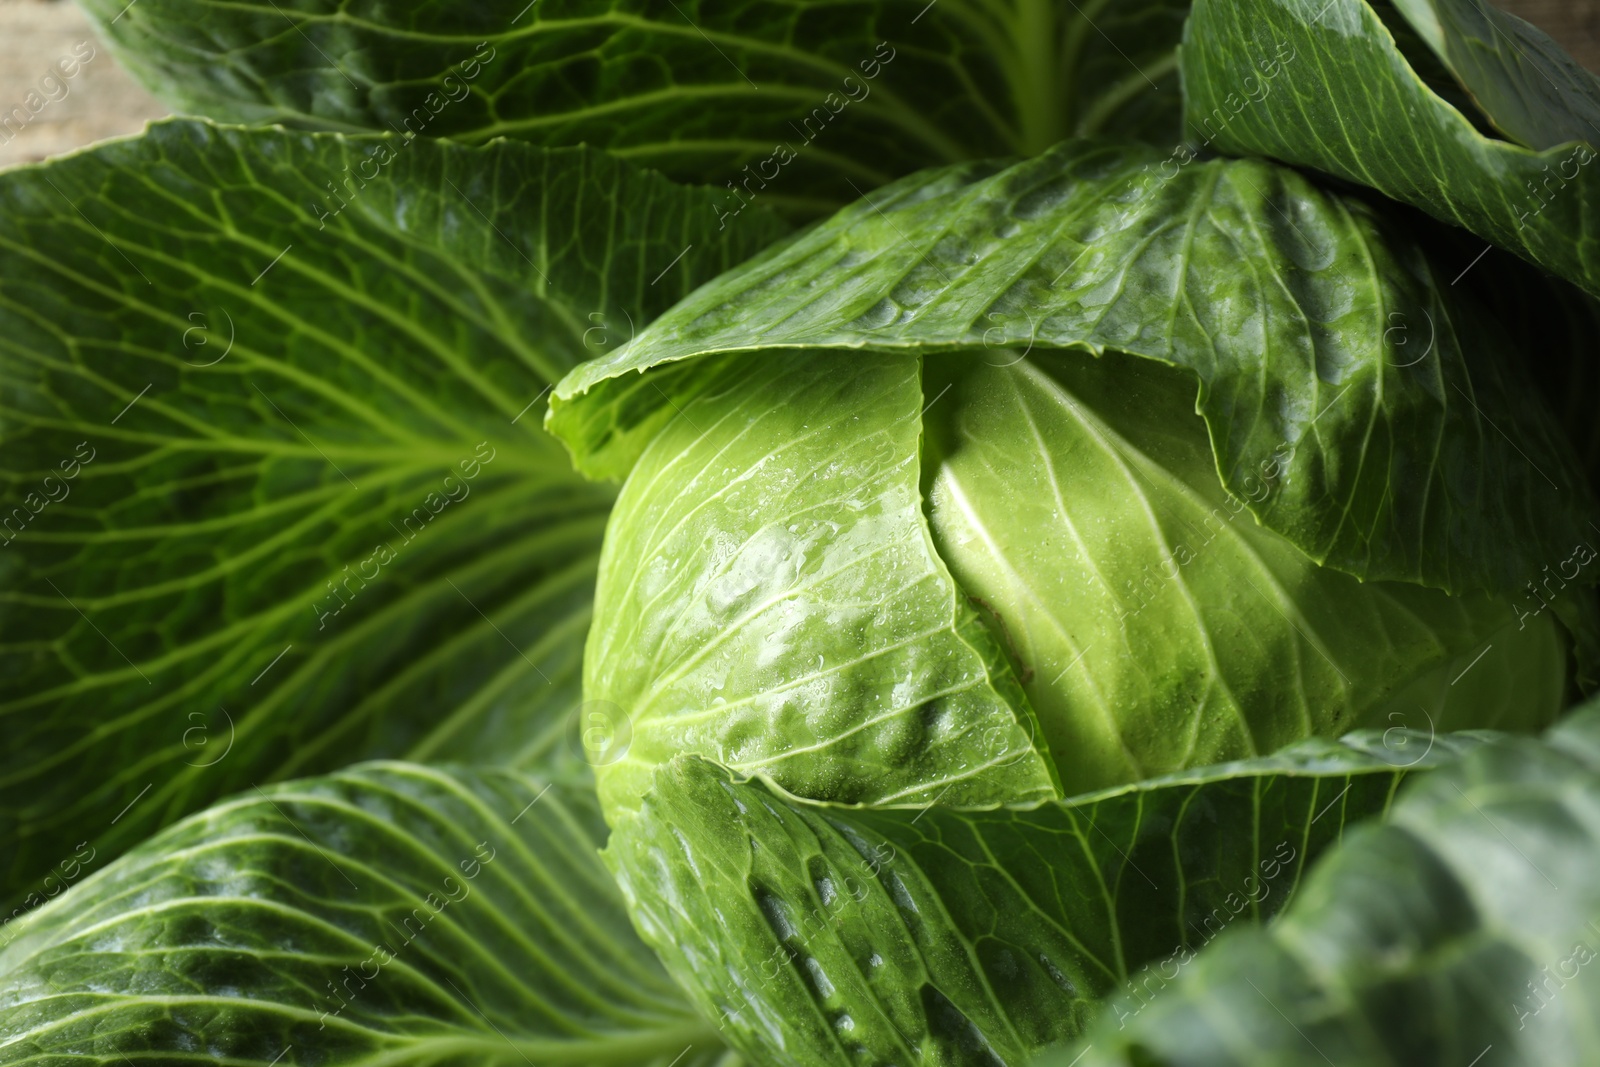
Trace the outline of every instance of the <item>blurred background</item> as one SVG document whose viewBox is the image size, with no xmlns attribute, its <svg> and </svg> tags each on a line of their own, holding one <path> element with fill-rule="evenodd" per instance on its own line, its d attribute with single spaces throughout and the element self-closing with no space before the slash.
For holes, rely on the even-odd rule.
<svg viewBox="0 0 1600 1067">
<path fill-rule="evenodd" d="M 0 128 L 0 166 L 45 158 L 106 137 L 136 132 L 148 121 L 167 112 L 129 77 L 105 48 L 78 7 L 67 0 L 0 0 L 0 108 L 7 107 L 37 87 L 49 64 L 58 57 L 71 54 L 80 41 L 89 41 L 96 51 L 69 83 L 67 95 L 52 104 L 15 136 Z M 1495 0 L 1500 6 L 1536 24 L 1557 39 L 1588 69 L 1600 72 L 1600 0 Z"/>
</svg>

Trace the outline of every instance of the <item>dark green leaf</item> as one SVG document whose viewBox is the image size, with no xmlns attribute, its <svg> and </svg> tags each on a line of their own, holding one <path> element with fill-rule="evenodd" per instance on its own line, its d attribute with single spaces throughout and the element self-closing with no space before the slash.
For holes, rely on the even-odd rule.
<svg viewBox="0 0 1600 1067">
<path fill-rule="evenodd" d="M 546 151 L 512 143 L 478 150 L 391 137 L 360 139 L 170 123 L 140 137 L 0 176 L 0 472 L 5 492 L 0 549 L 0 710 L 7 740 L 0 752 L 0 898 L 31 905 L 49 894 L 52 867 L 86 840 L 104 861 L 161 825 L 225 793 L 378 755 L 532 763 L 561 748 L 565 713 L 577 704 L 580 657 L 609 491 L 583 483 L 538 424 L 541 396 L 558 376 L 781 231 L 765 217 L 718 237 L 710 192 L 686 190 L 585 149 Z"/>
<path fill-rule="evenodd" d="M 606 853 L 639 929 L 706 1014 L 721 1019 L 727 1039 L 756 1063 L 801 1067 L 853 1063 L 998 1064 L 1022 1062 L 1032 1050 L 1081 1031 L 1099 998 L 1118 988 L 1159 985 L 1226 926 L 1263 920 L 1291 898 L 1304 864 L 1339 838 L 1346 822 L 1383 811 L 1407 770 L 1442 763 L 1480 742 L 1469 734 L 1440 737 L 1397 730 L 1301 743 L 1273 757 L 1195 771 L 1062 802 L 990 810 L 851 808 L 802 803 L 762 781 L 740 781 L 701 759 L 680 758 L 658 771 L 642 809 L 617 821 Z"/>
<path fill-rule="evenodd" d="M 591 793 L 508 773 L 452 771 L 386 762 L 245 794 L 172 827 L 43 908 L 0 930 L 0 1063 L 49 1066 L 208 1063 L 260 1067 L 302 1064 L 692 1065 L 729 1064 L 715 1030 L 699 1017 L 630 928 L 617 891 L 595 852 L 605 833 Z"/>
<path fill-rule="evenodd" d="M 1456 286 L 1465 298 L 1483 306 L 1518 339 L 1524 352 L 1538 355 L 1521 361 L 1525 371 L 1539 386 L 1557 421 L 1564 428 L 1593 489 L 1600 490 L 1600 422 L 1593 414 L 1600 406 L 1600 360 L 1595 360 L 1595 339 L 1600 336 L 1600 302 L 1570 283 L 1554 278 L 1536 267 L 1506 256 L 1498 262 L 1470 272 Z M 1438 254 L 1470 258 L 1483 247 L 1473 235 L 1430 222 L 1433 233 L 1440 241 Z"/>
<path fill-rule="evenodd" d="M 1600 84 L 1535 30 L 1506 15 L 1479 9 L 1486 0 L 1408 0 L 1403 4 L 1424 39 L 1445 59 L 1489 117 L 1524 144 L 1496 140 L 1480 132 L 1469 117 L 1427 87 L 1368 0 L 1197 0 L 1184 34 L 1183 71 L 1193 138 L 1227 153 L 1263 155 L 1328 172 L 1407 202 L 1600 295 L 1600 231 L 1592 222 L 1600 208 L 1600 171 L 1593 166 L 1600 137 Z M 1448 280 L 1482 266 L 1474 254 L 1440 268 Z"/>
<path fill-rule="evenodd" d="M 478 143 L 501 135 L 555 145 L 586 142 L 679 176 L 728 186 L 720 210 L 736 215 L 748 198 L 809 211 L 854 199 L 855 191 L 932 164 L 1018 152 L 1033 155 L 1066 136 L 1109 130 L 1145 132 L 1163 142 L 1181 132 L 1175 50 L 1187 4 L 1181 0 L 850 0 L 747 0 L 735 4 L 710 0 L 502 0 L 466 5 L 298 0 L 271 3 L 177 0 L 128 6 L 124 0 L 85 0 L 133 69 L 161 97 L 182 110 L 238 121 L 291 123 L 336 130 L 406 130 Z"/>
<path fill-rule="evenodd" d="M 1383 826 L 1363 827 L 1315 867 L 1286 911 L 1268 929 L 1233 931 L 1202 953 L 1173 986 L 1152 996 L 1120 997 L 1086 1038 L 1085 1048 L 1060 1054 L 1052 1065 L 1155 1067 L 1250 1064 L 1358 1067 L 1421 1064 L 1471 1064 L 1477 1067 L 1580 1067 L 1600 1060 L 1600 1034 L 1593 1008 L 1600 999 L 1600 928 L 1600 708 L 1589 707 L 1552 731 L 1544 741 L 1512 739 L 1486 747 L 1406 791 Z"/>
<path fill-rule="evenodd" d="M 1600 79 L 1582 67 L 1543 32 L 1522 19 L 1498 10 L 1486 0 L 1393 0 L 1398 10 L 1473 98 L 1477 106 L 1497 128 L 1525 147 L 1544 149 L 1575 141 L 1594 141 L 1600 133 Z"/>
</svg>

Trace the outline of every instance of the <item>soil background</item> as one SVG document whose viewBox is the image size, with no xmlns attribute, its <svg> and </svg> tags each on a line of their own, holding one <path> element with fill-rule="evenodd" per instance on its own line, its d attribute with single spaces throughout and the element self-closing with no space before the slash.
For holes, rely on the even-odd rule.
<svg viewBox="0 0 1600 1067">
<path fill-rule="evenodd" d="M 59 58 L 72 55 L 79 42 L 89 41 L 95 54 L 67 84 L 67 96 L 50 102 L 21 133 L 0 146 L 0 166 L 39 160 L 108 137 L 137 132 L 148 121 L 168 112 L 119 66 L 77 6 L 65 0 L 0 0 L 0 114 L 21 102 Z M 1600 0 L 1500 0 L 1498 5 L 1536 24 L 1557 39 L 1588 69 L 1600 72 Z"/>
</svg>

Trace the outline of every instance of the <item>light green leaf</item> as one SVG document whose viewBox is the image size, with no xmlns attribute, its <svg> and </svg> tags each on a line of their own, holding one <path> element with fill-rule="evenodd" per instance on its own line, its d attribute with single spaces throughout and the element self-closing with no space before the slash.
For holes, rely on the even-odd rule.
<svg viewBox="0 0 1600 1067">
<path fill-rule="evenodd" d="M 1383 812 L 1397 783 L 1410 769 L 1436 765 L 1479 743 L 1473 736 L 1439 737 L 1398 730 L 1331 741 L 1314 739 L 1266 759 L 1205 769 L 1067 801 L 989 810 L 847 808 L 802 803 L 763 781 L 739 781 L 708 762 L 684 757 L 659 770 L 641 809 L 617 821 L 606 853 L 640 931 L 700 1006 L 753 1063 L 798 1067 L 866 1062 L 913 1064 L 1011 1064 L 1085 1027 L 1099 998 L 1120 987 L 1157 989 L 1225 927 L 1262 921 L 1290 900 L 1305 864 L 1340 838 L 1346 822 Z"/>
<path fill-rule="evenodd" d="M 790 366 L 773 361 L 734 367 L 705 394 L 685 404 L 643 456 L 618 501 L 602 557 L 595 621 L 585 655 L 585 697 L 629 724 L 631 741 L 620 757 L 597 768 L 608 817 L 637 803 L 655 767 L 682 752 L 704 753 L 745 772 L 763 772 L 799 795 L 844 802 L 977 804 L 1060 795 L 1049 758 L 1034 741 L 1041 733 L 998 649 L 933 549 L 920 505 L 918 453 L 923 401 L 919 361 L 909 355 L 863 361 L 825 352 Z"/>
<path fill-rule="evenodd" d="M 1359 1067 L 1411 1064 L 1578 1067 L 1600 1058 L 1600 1030 L 1593 1010 L 1600 996 L 1600 795 L 1600 709 L 1590 706 L 1553 730 L 1543 741 L 1511 739 L 1483 748 L 1407 790 L 1383 826 L 1362 827 L 1315 867 L 1286 911 L 1267 930 L 1234 930 L 1201 954 L 1173 986 L 1152 996 L 1115 1001 L 1083 1045 L 1048 1062 L 1086 1067 L 1197 1067 L 1238 1063 Z"/>
<path fill-rule="evenodd" d="M 1593 164 L 1600 138 L 1600 83 L 1535 29 L 1510 16 L 1488 9 L 1485 0 L 1409 0 L 1399 5 L 1425 41 L 1462 82 L 1489 119 L 1521 143 L 1508 143 L 1479 132 L 1474 120 L 1431 89 L 1374 8 L 1367 0 L 1197 0 L 1184 33 L 1183 68 L 1192 137 L 1223 152 L 1268 156 L 1366 185 L 1415 206 L 1600 295 L 1600 235 L 1592 221 L 1600 209 L 1600 178 Z M 1492 269 L 1492 261 L 1480 265 L 1471 255 L 1442 269 L 1451 279 L 1470 270 Z"/>
<path fill-rule="evenodd" d="M 591 793 L 507 772 L 443 770 L 385 762 L 244 794 L 170 828 L 37 912 L 0 929 L 0 1063 L 48 1065 L 206 1062 L 245 1065 L 557 1064 L 698 1065 L 736 1063 L 631 930 L 615 886 L 595 852 L 605 833 Z"/>
<path fill-rule="evenodd" d="M 477 150 L 431 142 L 242 130 L 181 121 L 55 162 L 0 174 L 0 714 L 7 742 L 0 749 L 0 897 L 24 908 L 61 891 L 55 866 L 85 840 L 103 862 L 156 828 L 226 793 L 379 755 L 532 764 L 560 755 L 577 685 L 601 535 L 612 493 L 577 479 L 559 446 L 538 428 L 540 397 L 558 376 L 782 231 L 766 217 L 719 236 L 708 192 L 683 189 L 583 148 L 550 152 L 512 143 Z"/>
<path fill-rule="evenodd" d="M 647 4 L 641 0 L 499 0 L 473 5 L 397 5 L 369 0 L 297 0 L 274 3 L 175 0 L 139 6 L 116 0 L 83 0 L 133 71 L 158 95 L 181 110 L 244 122 L 280 122 L 347 131 L 409 131 L 479 143 L 501 135 L 554 145 L 589 143 L 678 176 L 728 187 L 719 208 L 732 216 L 749 198 L 805 211 L 836 206 L 870 187 L 930 164 L 1018 152 L 1031 155 L 1068 136 L 1110 129 L 1168 140 L 1182 131 L 1175 53 L 1187 4 L 1181 0 L 938 0 L 875 0 L 847 3 L 783 0 L 730 4 L 702 0 Z"/>
<path fill-rule="evenodd" d="M 699 754 L 813 800 L 871 804 L 984 804 L 1056 797 L 1270 751 L 1296 740 L 1366 726 L 1542 728 L 1565 702 L 1569 640 L 1554 610 L 1388 582 L 1363 582 L 1323 567 L 1254 522 L 1217 485 L 1203 423 L 1190 412 L 1192 383 L 1183 372 L 1131 357 L 1045 352 L 1003 367 L 965 356 L 868 358 L 823 351 L 799 361 L 726 358 L 690 364 L 716 376 L 680 405 L 629 476 L 609 525 L 585 665 L 584 696 L 629 733 L 597 773 L 608 818 L 637 805 L 655 767 L 682 753 Z"/>
<path fill-rule="evenodd" d="M 674 409 L 701 384 L 703 356 L 736 352 L 792 363 L 803 348 L 922 354 L 965 351 L 1000 363 L 1049 348 L 1124 352 L 1189 369 L 1199 381 L 1195 407 L 1205 419 L 1222 484 L 1262 522 L 1318 561 L 1361 578 L 1411 581 L 1460 593 L 1482 589 L 1510 598 L 1589 536 L 1594 504 L 1568 445 L 1531 388 L 1507 364 L 1517 345 L 1482 309 L 1457 297 L 1398 217 L 1322 191 L 1294 172 L 1258 162 L 1167 164 L 1151 150 L 1074 141 L 1026 163 L 938 169 L 904 180 L 698 291 L 622 350 L 580 368 L 557 387 L 548 421 L 591 475 L 620 477 Z M 1260 473 L 1286 459 L 1288 469 L 1262 501 Z M 655 367 L 642 379 L 624 372 Z"/>
<path fill-rule="evenodd" d="M 927 387 L 932 454 L 928 510 L 934 543 L 961 588 L 1000 628 L 1066 788 L 1073 793 L 1280 748 L 1298 739 L 1398 721 L 1445 730 L 1478 727 L 1537 729 L 1552 721 L 1565 702 L 1568 640 L 1537 599 L 1516 608 L 1482 594 L 1455 599 L 1412 584 L 1360 581 L 1316 564 L 1282 538 L 1261 527 L 1218 485 L 1202 422 L 1189 415 L 1193 377 L 1147 360 L 1046 352 L 1010 364 L 944 356 Z M 1278 487 L 1270 470 L 1261 476 L 1259 501 Z"/>
</svg>

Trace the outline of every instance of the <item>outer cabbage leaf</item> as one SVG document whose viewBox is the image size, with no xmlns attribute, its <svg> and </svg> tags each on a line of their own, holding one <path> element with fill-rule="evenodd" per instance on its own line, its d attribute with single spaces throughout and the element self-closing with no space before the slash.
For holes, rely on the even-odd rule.
<svg viewBox="0 0 1600 1067">
<path fill-rule="evenodd" d="M 1600 139 L 1600 81 L 1579 67 L 1540 32 L 1511 16 L 1488 9 L 1484 0 L 1407 0 L 1397 5 L 1493 122 L 1520 143 L 1496 140 L 1429 87 L 1368 0 L 1197 0 L 1185 29 L 1183 72 L 1189 119 L 1196 137 L 1227 153 L 1263 155 L 1328 172 L 1411 203 L 1600 296 L 1600 233 L 1593 221 L 1600 209 L 1600 178 L 1594 164 Z M 1277 66 L 1270 94 L 1253 89 L 1261 62 L 1274 63 L 1281 43 L 1294 58 Z M 1443 271 L 1451 277 L 1482 266 L 1468 256 Z"/>
<path fill-rule="evenodd" d="M 1411 581 L 1460 593 L 1481 589 L 1511 597 L 1591 535 L 1592 496 L 1561 432 L 1536 394 L 1507 364 L 1517 345 L 1479 306 L 1460 300 L 1395 215 L 1319 189 L 1294 172 L 1258 162 L 1165 163 L 1151 150 L 1074 141 L 1030 161 L 935 170 L 907 178 L 701 289 L 620 351 L 575 370 L 557 388 L 547 421 L 590 475 L 620 477 L 675 409 L 665 398 L 690 396 L 717 365 L 707 355 L 789 356 L 795 348 L 926 354 L 987 348 L 996 363 L 1050 348 L 1124 352 L 1187 368 L 1198 377 L 1197 411 L 1206 419 L 1221 483 L 1263 523 L 1318 561 L 1361 578 Z M 1259 471 L 1287 460 L 1274 492 L 1259 500 Z"/>
<path fill-rule="evenodd" d="M 1060 794 L 1041 733 L 999 649 L 933 549 L 923 514 L 918 460 L 923 398 L 919 361 L 910 355 L 861 361 L 820 352 L 797 364 L 734 364 L 713 388 L 684 405 L 643 456 L 619 499 L 607 532 L 585 665 L 584 696 L 629 728 L 628 746 L 597 769 L 607 814 L 636 805 L 655 767 L 684 752 L 705 754 L 745 772 L 763 772 L 800 796 L 854 803 L 987 803 Z"/>
<path fill-rule="evenodd" d="M 606 852 L 639 930 L 701 1007 L 752 1062 L 787 1067 L 858 1063 L 1010 1064 L 1086 1026 L 1097 999 L 1119 988 L 1159 989 L 1223 928 L 1265 920 L 1294 896 L 1303 865 L 1339 839 L 1347 822 L 1382 812 L 1408 770 L 1434 765 L 1479 742 L 1468 736 L 1438 737 L 1398 730 L 1297 744 L 1274 757 L 1205 769 L 1067 801 L 989 810 L 849 808 L 802 803 L 763 780 L 741 781 L 706 761 L 682 757 L 658 771 L 642 809 L 617 822 Z"/>
<path fill-rule="evenodd" d="M 139 6 L 116 0 L 84 0 L 129 66 L 159 96 L 181 109 L 236 121 L 292 123 L 337 130 L 408 130 L 478 143 L 502 135 L 555 145 L 586 142 L 682 177 L 731 186 L 721 210 L 736 215 L 748 198 L 809 211 L 854 199 L 854 187 L 877 185 L 926 165 L 1014 152 L 1033 154 L 1068 136 L 1107 129 L 1176 138 L 1182 126 L 1175 51 L 1187 5 L 1181 0 L 937 0 L 749 0 L 735 4 L 705 0 L 500 0 L 474 5 L 397 5 L 370 0 L 221 3 L 216 0 L 175 0 Z"/>
<path fill-rule="evenodd" d="M 0 177 L 0 473 L 0 716 L 7 740 L 0 753 L 0 898 L 26 907 L 61 892 L 60 865 L 84 842 L 103 862 L 156 828 L 233 790 L 379 755 L 529 764 L 561 751 L 566 715 L 578 702 L 579 662 L 610 491 L 583 483 L 538 424 L 540 397 L 562 373 L 782 230 L 770 218 L 718 236 L 707 191 L 686 190 L 585 149 L 546 151 L 511 143 L 478 150 L 429 142 L 241 130 L 184 122 Z"/>
<path fill-rule="evenodd" d="M 1600 79 L 1580 65 L 1553 40 L 1536 27 L 1481 0 L 1394 0 L 1395 7 L 1471 96 L 1486 118 L 1511 139 L 1524 146 L 1542 149 L 1577 140 L 1592 141 L 1600 130 Z"/>
<path fill-rule="evenodd" d="M 516 773 L 441 770 L 388 762 L 247 793 L 171 827 L 51 903 L 0 931 L 0 1064 L 218 1063 L 239 1065 L 346 1064 L 728 1064 L 725 1047 L 631 930 L 615 885 L 594 852 L 605 833 L 590 791 L 548 784 Z"/>
<path fill-rule="evenodd" d="M 1516 739 L 1486 747 L 1406 790 L 1384 825 L 1361 828 L 1314 867 L 1289 907 L 1265 930 L 1233 930 L 1203 952 L 1173 986 L 1151 997 L 1120 998 L 1078 1048 L 1051 1058 L 1052 1065 L 1167 1067 L 1250 1063 L 1370 1065 L 1455 1063 L 1491 1067 L 1531 1064 L 1579 1067 L 1600 1057 L 1594 1007 L 1600 996 L 1600 812 L 1600 708 L 1591 706 L 1551 731 L 1543 741 Z"/>
</svg>

